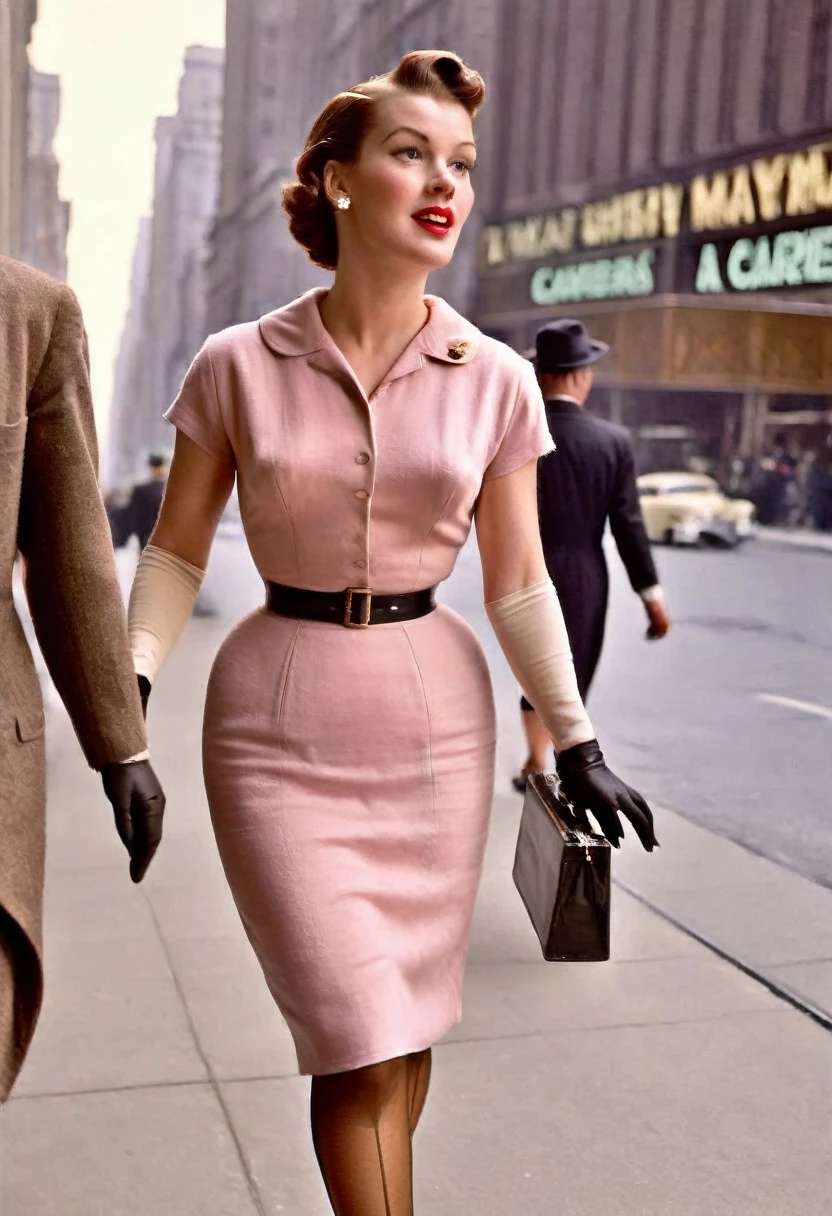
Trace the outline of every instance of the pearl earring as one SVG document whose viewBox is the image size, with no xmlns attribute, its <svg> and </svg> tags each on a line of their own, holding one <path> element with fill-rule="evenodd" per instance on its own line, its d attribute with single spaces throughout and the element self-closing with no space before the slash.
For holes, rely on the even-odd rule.
<svg viewBox="0 0 832 1216">
<path fill-rule="evenodd" d="M 338 198 L 338 199 L 336 204 L 337 208 L 343 211 L 348 210 L 351 204 L 351 201 L 348 196 L 342 196 Z"/>
</svg>

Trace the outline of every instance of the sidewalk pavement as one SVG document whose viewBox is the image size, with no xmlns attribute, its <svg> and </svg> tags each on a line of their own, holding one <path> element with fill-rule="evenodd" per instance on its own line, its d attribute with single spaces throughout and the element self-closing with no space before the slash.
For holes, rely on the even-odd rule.
<svg viewBox="0 0 832 1216">
<path fill-rule="evenodd" d="M 825 1216 L 829 1209 L 827 1170 L 832 1122 L 832 1034 L 620 888 L 614 891 L 613 962 L 606 964 L 545 964 L 509 876 L 521 801 L 498 796 L 466 981 L 464 1020 L 435 1050 L 434 1083 L 416 1143 L 416 1211 L 422 1216 L 734 1216 Z M 46 1005 L 34 1048 L 15 1095 L 0 1119 L 0 1215 L 14 1216 L 327 1216 L 307 1129 L 308 1081 L 297 1076 L 290 1037 L 269 997 L 226 888 L 214 846 L 199 773 L 200 710 L 209 661 L 227 626 L 196 619 L 154 690 L 150 722 L 154 759 L 170 798 L 163 846 L 144 885 L 134 888 L 96 776 L 85 769 L 63 711 L 51 712 Z M 662 850 L 648 858 L 628 844 L 616 860 L 617 875 L 631 890 L 828 1009 L 832 1007 L 832 894 L 670 814 L 660 814 Z"/>
</svg>

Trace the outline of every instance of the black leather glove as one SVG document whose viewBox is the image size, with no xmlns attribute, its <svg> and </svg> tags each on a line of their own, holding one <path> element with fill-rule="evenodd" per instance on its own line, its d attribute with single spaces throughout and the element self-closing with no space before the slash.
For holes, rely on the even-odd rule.
<svg viewBox="0 0 832 1216">
<path fill-rule="evenodd" d="M 654 834 L 652 812 L 643 797 L 620 779 L 607 767 L 597 741 L 591 740 L 565 750 L 557 755 L 556 766 L 563 792 L 579 817 L 584 817 L 587 810 L 592 813 L 609 843 L 618 849 L 624 832 L 618 815 L 619 811 L 630 821 L 645 850 L 649 852 L 659 845 Z"/>
<path fill-rule="evenodd" d="M 129 763 L 115 763 L 106 765 L 101 772 L 105 792 L 113 807 L 116 829 L 130 856 L 130 877 L 135 884 L 141 882 L 161 841 L 163 818 L 166 800 L 163 791 L 149 762 L 145 760 Z"/>
<path fill-rule="evenodd" d="M 137 675 L 137 679 L 142 708 L 143 715 L 146 721 L 148 700 L 151 690 L 151 684 L 147 677 L 141 675 Z"/>
</svg>

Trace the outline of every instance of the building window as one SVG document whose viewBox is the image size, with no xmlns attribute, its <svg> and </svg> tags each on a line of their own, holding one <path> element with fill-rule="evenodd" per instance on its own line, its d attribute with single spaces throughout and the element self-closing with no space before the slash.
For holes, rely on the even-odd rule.
<svg viewBox="0 0 832 1216">
<path fill-rule="evenodd" d="M 741 6 L 728 3 L 724 15 L 723 38 L 723 67 L 721 83 L 718 122 L 718 143 L 723 144 L 732 144 L 736 141 L 734 120 L 735 114 L 737 77 L 741 60 L 740 55 L 744 16 Z"/>
<path fill-rule="evenodd" d="M 686 93 L 688 101 L 684 111 L 681 138 L 681 152 L 692 155 L 695 148 L 696 122 L 699 104 L 699 93 L 702 65 L 699 50 L 704 40 L 706 12 L 704 0 L 699 0 L 694 9 L 693 24 L 689 54 L 686 69 Z"/>
<path fill-rule="evenodd" d="M 653 75 L 655 86 L 652 102 L 652 159 L 655 165 L 661 164 L 662 156 L 663 123 L 665 114 L 665 101 L 662 95 L 662 74 L 664 65 L 668 55 L 670 35 L 670 14 L 668 5 L 659 5 L 655 43 Z"/>
<path fill-rule="evenodd" d="M 768 0 L 766 48 L 762 98 L 762 128 L 767 133 L 777 133 L 779 129 L 780 77 L 781 58 L 785 38 L 784 6 L 780 0 Z"/>
<path fill-rule="evenodd" d="M 832 24 L 832 0 L 814 0 L 810 41 L 805 118 L 810 125 L 822 124 L 825 114 L 828 73 L 828 59 L 830 51 L 830 28 Z"/>
</svg>

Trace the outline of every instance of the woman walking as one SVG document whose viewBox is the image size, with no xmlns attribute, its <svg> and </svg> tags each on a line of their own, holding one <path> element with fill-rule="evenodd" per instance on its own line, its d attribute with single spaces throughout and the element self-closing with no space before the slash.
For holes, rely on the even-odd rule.
<svg viewBox="0 0 832 1216">
<path fill-rule="evenodd" d="M 562 618 L 542 557 L 537 520 L 536 463 L 552 445 L 532 367 L 424 291 L 428 273 L 447 264 L 473 204 L 474 118 L 485 94 L 482 79 L 452 54 L 427 50 L 406 55 L 396 70 L 334 97 L 314 125 L 283 200 L 292 233 L 316 264 L 336 271 L 331 289 L 313 291 L 274 313 L 211 337 L 195 360 L 168 416 L 179 432 L 160 521 L 137 572 L 129 611 L 135 666 L 145 695 L 190 615 L 220 515 L 236 478 L 246 537 L 267 589 L 267 605 L 238 624 L 217 654 L 206 697 L 203 758 L 207 793 L 220 854 L 243 923 L 294 1040 L 301 1072 L 312 1075 L 311 1119 L 314 1146 L 333 1210 L 340 1216 L 403 1216 L 412 1212 L 412 1137 L 427 1097 L 432 1046 L 461 1016 L 461 984 L 493 793 L 494 715 L 487 665 L 472 629 L 433 598 L 476 520 L 489 616 L 516 675 L 556 741 L 563 784 L 577 804 L 594 809 L 612 840 L 622 834 L 616 808 L 629 816 L 646 849 L 655 844 L 648 806 L 606 768 L 577 690 Z"/>
</svg>

